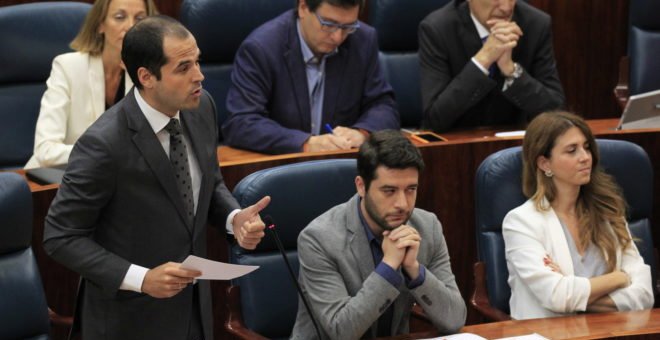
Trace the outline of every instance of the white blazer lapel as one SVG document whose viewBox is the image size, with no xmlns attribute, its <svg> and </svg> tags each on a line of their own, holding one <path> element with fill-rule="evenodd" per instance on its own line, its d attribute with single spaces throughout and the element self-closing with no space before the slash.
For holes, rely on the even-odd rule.
<svg viewBox="0 0 660 340">
<path fill-rule="evenodd" d="M 88 76 L 90 87 L 90 98 L 92 98 L 92 108 L 93 122 L 105 111 L 105 81 L 102 61 L 100 56 L 93 56 L 89 55 L 89 71 Z"/>
</svg>

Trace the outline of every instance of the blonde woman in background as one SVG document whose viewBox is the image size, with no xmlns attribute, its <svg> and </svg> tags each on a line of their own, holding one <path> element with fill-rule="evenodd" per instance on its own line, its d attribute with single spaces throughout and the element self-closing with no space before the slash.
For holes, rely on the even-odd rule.
<svg viewBox="0 0 660 340">
<path fill-rule="evenodd" d="M 529 200 L 507 214 L 502 225 L 511 292 L 510 307 L 513 319 L 526 319 L 558 316 L 580 312 L 598 312 L 648 309 L 654 305 L 650 269 L 643 261 L 631 237 L 626 220 L 625 202 L 619 189 L 612 178 L 599 168 L 599 152 L 592 133 L 582 118 L 566 112 L 543 113 L 529 124 L 523 143 L 523 192 Z"/>
<path fill-rule="evenodd" d="M 51 73 L 47 83 L 47 88 L 42 98 L 40 111 L 35 133 L 34 154 L 24 168 L 45 167 L 67 163 L 74 143 L 87 128 L 108 108 L 123 98 L 133 85 L 130 79 L 126 74 L 121 63 L 121 49 L 124 35 L 135 23 L 149 15 L 157 14 L 157 10 L 152 0 L 96 0 L 88 14 L 81 29 L 70 45 L 76 52 L 67 53 L 57 56 L 53 61 Z"/>
</svg>

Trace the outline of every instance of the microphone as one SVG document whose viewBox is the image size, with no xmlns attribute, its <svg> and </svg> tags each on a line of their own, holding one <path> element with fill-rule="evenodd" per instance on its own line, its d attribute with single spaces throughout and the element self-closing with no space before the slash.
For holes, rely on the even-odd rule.
<svg viewBox="0 0 660 340">
<path fill-rule="evenodd" d="M 281 242 L 275 229 L 275 225 L 270 215 L 266 215 L 263 219 L 267 230 L 271 233 L 282 256 L 289 272 L 290 276 L 294 283 L 300 297 L 304 304 L 306 310 L 310 316 L 314 326 L 317 335 L 319 340 L 322 339 L 320 331 L 317 322 L 304 294 L 300 286 L 292 268 L 289 262 Z"/>
</svg>

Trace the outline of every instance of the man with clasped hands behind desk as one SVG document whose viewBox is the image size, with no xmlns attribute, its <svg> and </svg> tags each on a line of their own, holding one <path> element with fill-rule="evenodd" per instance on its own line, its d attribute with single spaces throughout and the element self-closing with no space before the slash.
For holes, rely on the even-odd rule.
<svg viewBox="0 0 660 340">
<path fill-rule="evenodd" d="M 419 48 L 422 102 L 423 106 L 423 126 L 438 132 L 467 127 L 517 124 L 521 126 L 543 111 L 558 109 L 564 105 L 564 95 L 557 71 L 552 44 L 551 20 L 548 15 L 522 1 L 510 0 L 454 0 L 426 17 L 419 25 Z"/>
<path fill-rule="evenodd" d="M 179 263 L 191 254 L 204 257 L 206 253 L 206 226 L 208 221 L 232 231 L 243 248 L 254 249 L 263 236 L 264 225 L 258 214 L 270 201 L 269 196 L 242 210 L 225 185 L 220 170 L 216 154 L 217 130 L 215 106 L 210 96 L 202 90 L 199 51 L 194 36 L 179 23 L 169 17 L 155 16 L 142 20 L 127 33 L 123 42 L 122 59 L 135 86 L 122 100 L 102 115 L 80 138 L 74 146 L 65 175 L 45 220 L 44 249 L 57 261 L 80 274 L 83 279 L 79 301 L 83 339 L 162 339 L 213 340 L 213 333 L 210 284 L 207 280 L 194 281 L 201 272 L 181 269 Z"/>
<path fill-rule="evenodd" d="M 415 207 L 419 175 L 424 166 L 421 154 L 415 146 L 398 131 L 386 130 L 373 133 L 360 148 L 358 156 L 358 175 L 355 180 L 357 194 L 347 202 L 334 207 L 311 222 L 300 234 L 298 240 L 298 252 L 300 263 L 299 280 L 324 339 L 352 339 L 381 337 L 408 333 L 410 313 L 415 302 L 421 306 L 435 327 L 443 334 L 456 333 L 465 323 L 466 307 L 456 284 L 440 222 L 434 214 Z M 310 315 L 300 301 L 296 321 L 292 335 L 293 339 L 313 339 L 317 337 Z"/>
</svg>

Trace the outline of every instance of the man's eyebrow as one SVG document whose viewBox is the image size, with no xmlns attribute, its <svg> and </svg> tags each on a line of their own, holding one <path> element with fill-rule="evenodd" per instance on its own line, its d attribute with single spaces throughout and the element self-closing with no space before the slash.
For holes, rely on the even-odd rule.
<svg viewBox="0 0 660 340">
<path fill-rule="evenodd" d="M 180 66 L 184 66 L 193 62 L 190 60 L 183 60 L 181 61 L 177 64 L 177 68 L 182 67 Z"/>
</svg>

